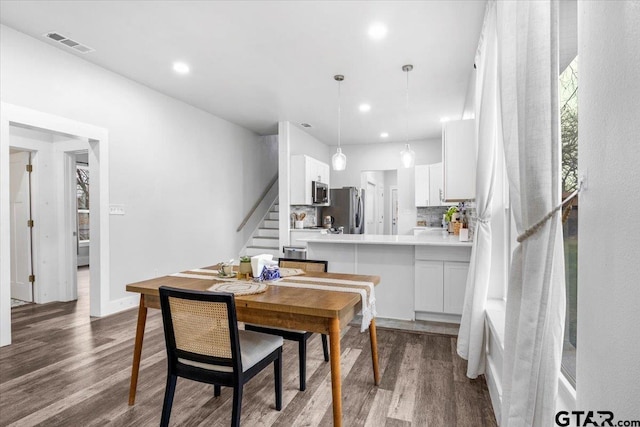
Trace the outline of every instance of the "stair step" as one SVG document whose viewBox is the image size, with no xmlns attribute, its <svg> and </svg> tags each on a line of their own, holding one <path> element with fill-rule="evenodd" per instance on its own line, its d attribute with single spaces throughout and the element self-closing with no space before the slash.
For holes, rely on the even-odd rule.
<svg viewBox="0 0 640 427">
<path fill-rule="evenodd" d="M 267 215 L 266 219 L 270 220 L 274 220 L 278 221 L 279 219 L 279 213 L 277 212 L 269 212 Z"/>
<path fill-rule="evenodd" d="M 262 236 L 260 237 L 256 236 L 255 235 L 252 239 L 252 246 L 263 247 L 267 247 L 277 249 L 279 245 L 279 241 L 278 237 L 266 237 Z"/>
<path fill-rule="evenodd" d="M 263 226 L 262 228 L 274 229 L 278 229 L 279 227 L 279 222 L 280 221 L 267 219 L 263 221 Z"/>
<path fill-rule="evenodd" d="M 273 237 L 278 238 L 279 236 L 279 230 L 274 228 L 259 228 L 257 231 L 257 235 L 252 236 L 255 237 Z"/>
<path fill-rule="evenodd" d="M 272 212 L 279 212 L 279 204 L 276 204 L 272 206 L 270 210 Z"/>
</svg>

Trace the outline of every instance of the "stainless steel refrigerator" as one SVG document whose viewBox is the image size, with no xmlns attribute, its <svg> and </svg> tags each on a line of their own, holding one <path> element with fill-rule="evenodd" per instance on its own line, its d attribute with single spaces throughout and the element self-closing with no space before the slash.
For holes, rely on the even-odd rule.
<svg viewBox="0 0 640 427">
<path fill-rule="evenodd" d="M 322 216 L 323 220 L 327 216 L 332 216 L 332 228 L 337 229 L 344 227 L 344 234 L 363 234 L 365 225 L 364 218 L 364 196 L 365 191 L 354 187 L 345 187 L 338 189 L 330 189 L 330 206 L 326 206 L 322 208 Z"/>
</svg>

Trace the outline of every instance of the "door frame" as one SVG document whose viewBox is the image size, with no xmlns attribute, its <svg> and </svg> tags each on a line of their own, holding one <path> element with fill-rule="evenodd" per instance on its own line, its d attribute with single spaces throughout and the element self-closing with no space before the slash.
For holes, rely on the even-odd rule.
<svg viewBox="0 0 640 427">
<path fill-rule="evenodd" d="M 390 213 L 388 221 L 389 229 L 391 235 L 396 235 L 397 235 L 398 227 L 399 213 L 396 219 L 395 229 L 396 233 L 394 234 L 394 226 L 393 222 L 394 216 L 393 195 L 395 191 L 396 201 L 399 207 L 398 192 L 398 186 L 389 186 L 389 211 Z"/>
<path fill-rule="evenodd" d="M 90 262 L 92 267 L 90 271 L 90 315 L 99 317 L 108 313 L 110 264 L 109 249 L 109 149 L 107 129 L 12 104 L 0 102 L 0 131 L 0 346 L 9 345 L 11 340 L 10 273 L 11 260 L 10 245 L 9 169 L 10 125 L 20 125 L 89 139 L 89 162 L 94 179 L 96 192 L 90 210 L 91 220 L 90 231 L 92 238 L 90 244 Z M 72 283 L 67 279 L 61 286 L 60 295 L 73 295 Z M 69 246 L 66 241 L 74 238 L 70 233 L 64 233 L 66 236 L 62 245 Z M 33 247 L 39 246 L 38 237 L 34 236 Z M 71 266 L 71 259 L 63 261 Z M 64 256 L 69 257 L 66 250 Z"/>
</svg>

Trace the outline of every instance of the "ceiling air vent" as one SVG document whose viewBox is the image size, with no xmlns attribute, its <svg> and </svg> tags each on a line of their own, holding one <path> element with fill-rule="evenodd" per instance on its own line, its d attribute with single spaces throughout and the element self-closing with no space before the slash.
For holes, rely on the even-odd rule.
<svg viewBox="0 0 640 427">
<path fill-rule="evenodd" d="M 96 49 L 83 45 L 56 32 L 50 32 L 45 34 L 44 33 L 44 37 L 54 41 L 62 44 L 69 48 L 70 48 L 84 54 L 94 51 Z"/>
</svg>

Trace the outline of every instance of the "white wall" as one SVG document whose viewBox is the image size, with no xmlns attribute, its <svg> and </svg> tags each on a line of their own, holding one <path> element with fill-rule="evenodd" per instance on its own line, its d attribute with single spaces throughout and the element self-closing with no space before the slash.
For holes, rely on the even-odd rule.
<svg viewBox="0 0 640 427">
<path fill-rule="evenodd" d="M 110 299 L 115 300 L 129 296 L 125 289 L 125 284 L 159 275 L 211 264 L 224 259 L 234 258 L 244 243 L 243 236 L 235 230 L 267 183 L 277 170 L 273 146 L 252 132 L 162 94 L 4 26 L 0 26 L 0 92 L 2 101 L 106 128 L 109 132 L 110 156 L 110 204 L 125 204 L 126 216 L 110 216 L 111 236 L 111 252 Z"/>
<path fill-rule="evenodd" d="M 400 161 L 400 153 L 405 146 L 404 142 L 383 143 L 342 146 L 342 151 L 347 157 L 347 168 L 343 171 L 331 171 L 331 188 L 339 188 L 346 186 L 361 186 L 361 172 L 371 170 L 398 170 L 397 177 L 399 207 L 398 234 L 412 234 L 412 229 L 416 224 L 416 212 L 414 190 L 414 168 L 404 169 Z M 437 163 L 442 161 L 442 147 L 440 138 L 431 139 L 411 142 L 411 147 L 416 153 L 416 165 Z M 332 153 L 336 150 L 336 145 L 330 148 Z"/>
<path fill-rule="evenodd" d="M 584 410 L 609 410 L 614 412 L 616 420 L 639 420 L 640 379 L 640 304 L 639 267 L 640 229 L 634 222 L 620 229 L 618 217 L 635 217 L 640 210 L 640 151 L 638 141 L 640 133 L 640 80 L 637 73 L 640 68 L 640 6 L 637 1 L 584 1 L 578 3 L 579 59 L 579 170 L 587 175 L 587 189 L 580 196 L 578 265 L 577 396 L 577 408 Z"/>
<path fill-rule="evenodd" d="M 331 188 L 338 188 L 346 186 L 360 186 L 360 175 L 362 171 L 375 170 L 392 170 L 402 168 L 400 160 L 400 153 L 405 145 L 404 141 L 384 143 L 349 145 L 342 145 L 342 151 L 347 157 L 347 168 L 343 171 L 331 171 Z M 411 148 L 416 152 L 416 165 L 442 162 L 442 143 L 440 138 L 415 141 L 410 142 Z M 331 155 L 335 152 L 337 145 L 329 147 Z"/>
</svg>

